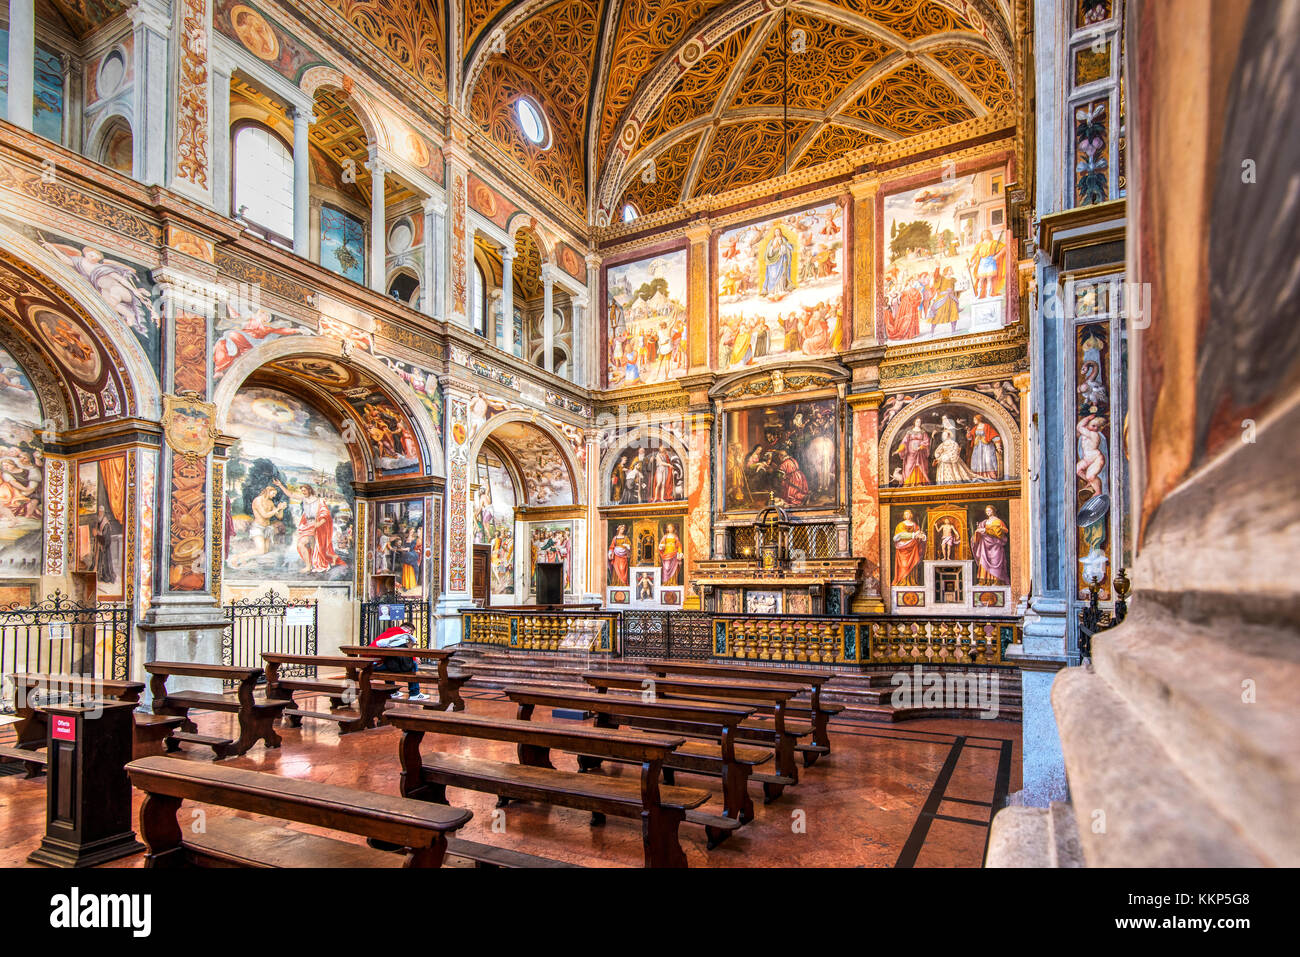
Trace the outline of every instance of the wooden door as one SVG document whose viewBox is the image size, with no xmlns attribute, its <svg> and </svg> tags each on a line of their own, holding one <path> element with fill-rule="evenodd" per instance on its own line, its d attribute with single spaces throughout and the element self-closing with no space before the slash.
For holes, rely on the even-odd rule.
<svg viewBox="0 0 1300 957">
<path fill-rule="evenodd" d="M 491 550 L 489 545 L 474 544 L 473 549 L 472 572 L 472 593 L 471 597 L 483 607 L 490 607 Z"/>
</svg>

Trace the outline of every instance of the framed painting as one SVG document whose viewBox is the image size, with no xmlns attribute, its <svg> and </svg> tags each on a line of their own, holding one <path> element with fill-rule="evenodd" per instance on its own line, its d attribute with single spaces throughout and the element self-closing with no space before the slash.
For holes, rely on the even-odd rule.
<svg viewBox="0 0 1300 957">
<path fill-rule="evenodd" d="M 773 406 L 755 406 L 728 411 L 725 415 L 724 501 L 727 510 L 751 511 L 774 505 L 791 510 L 836 507 L 839 494 L 839 425 L 836 399 L 828 398 Z"/>
</svg>

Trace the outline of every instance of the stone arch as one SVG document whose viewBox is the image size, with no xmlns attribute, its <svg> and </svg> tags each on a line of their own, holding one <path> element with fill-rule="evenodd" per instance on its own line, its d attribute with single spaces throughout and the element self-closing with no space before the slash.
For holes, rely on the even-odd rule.
<svg viewBox="0 0 1300 957">
<path fill-rule="evenodd" d="M 894 415 L 882 434 L 878 448 L 878 480 L 882 488 L 889 484 L 889 454 L 903 428 L 920 413 L 937 405 L 957 403 L 976 409 L 996 427 L 1004 442 L 1004 460 L 1002 481 L 1020 479 L 1021 439 L 1020 431 L 1006 408 L 986 395 L 967 389 L 949 389 L 934 392 L 914 400 Z"/>
<path fill-rule="evenodd" d="M 585 470 L 579 465 L 565 436 L 546 420 L 534 412 L 523 410 L 510 410 L 493 416 L 478 428 L 468 441 L 466 448 L 466 462 L 475 463 L 485 440 L 503 426 L 516 423 L 531 427 L 546 437 L 556 453 L 568 476 L 571 502 L 555 504 L 583 505 L 584 489 L 582 481 Z M 498 444 L 509 450 L 509 446 L 498 438 Z M 524 494 L 527 499 L 528 491 L 525 483 Z"/>
<path fill-rule="evenodd" d="M 123 125 L 135 140 L 135 128 L 130 103 L 119 103 L 100 115 L 92 125 L 85 138 L 86 147 L 83 154 L 104 165 L 109 165 L 104 157 L 104 153 L 111 135 Z"/>
<path fill-rule="evenodd" d="M 384 126 L 377 118 L 377 112 L 367 95 L 335 68 L 324 66 L 317 66 L 306 70 L 299 84 L 299 88 L 314 100 L 317 91 L 323 88 L 333 88 L 340 92 L 345 102 L 356 116 L 371 146 L 387 150 L 391 148 Z"/>
<path fill-rule="evenodd" d="M 690 460 L 687 447 L 680 436 L 673 431 L 657 423 L 650 423 L 634 429 L 621 436 L 618 442 L 609 446 L 602 457 L 599 466 L 600 485 L 597 494 L 599 504 L 619 504 L 605 501 L 607 491 L 610 487 L 614 469 L 626 450 L 638 447 L 653 448 L 661 446 L 667 447 L 676 455 L 683 469 L 683 486 L 684 492 L 689 484 L 689 476 L 686 471 Z"/>
<path fill-rule="evenodd" d="M 285 337 L 256 347 L 243 355 L 230 366 L 214 393 L 213 400 L 217 406 L 217 427 L 224 431 L 231 402 L 239 388 L 256 370 L 277 359 L 317 356 L 356 366 L 374 379 L 407 417 L 414 428 L 417 441 L 421 444 L 426 466 L 433 477 L 445 478 L 444 457 L 440 429 L 413 389 L 393 373 L 385 364 L 369 354 L 357 351 L 345 356 L 341 340 L 320 336 L 305 335 Z"/>
<path fill-rule="evenodd" d="M 47 280 L 65 297 L 65 303 L 120 363 L 119 373 L 126 393 L 120 414 L 105 418 L 136 417 L 153 421 L 161 420 L 161 393 L 156 372 L 141 343 L 118 315 L 112 311 L 89 281 L 56 254 L 8 226 L 0 222 L 0 251 L 6 252 Z M 81 423 L 70 390 L 65 382 L 60 389 L 65 421 L 55 423 L 56 428 L 69 428 Z M 59 363 L 50 360 L 43 348 L 36 347 L 29 351 L 41 353 L 44 367 L 61 382 L 65 379 Z M 44 414 L 49 418 L 55 410 L 51 409 Z"/>
</svg>

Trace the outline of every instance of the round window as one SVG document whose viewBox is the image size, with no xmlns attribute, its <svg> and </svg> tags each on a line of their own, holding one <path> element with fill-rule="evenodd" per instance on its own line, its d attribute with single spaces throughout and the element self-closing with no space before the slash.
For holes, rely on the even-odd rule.
<svg viewBox="0 0 1300 957">
<path fill-rule="evenodd" d="M 525 137 L 533 144 L 545 148 L 548 144 L 547 128 L 542 112 L 536 103 L 525 96 L 517 101 L 516 110 L 521 129 Z"/>
</svg>

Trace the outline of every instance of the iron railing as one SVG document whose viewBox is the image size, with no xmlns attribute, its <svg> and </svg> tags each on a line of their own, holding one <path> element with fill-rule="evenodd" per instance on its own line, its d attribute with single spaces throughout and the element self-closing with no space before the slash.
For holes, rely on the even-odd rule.
<svg viewBox="0 0 1300 957">
<path fill-rule="evenodd" d="M 132 619 L 130 607 L 124 604 L 82 605 L 56 589 L 51 595 L 32 607 L 16 603 L 0 608 L 0 675 L 25 672 L 66 674 L 126 681 L 130 674 Z M 12 713 L 8 700 L 0 705 L 4 713 Z"/>
<path fill-rule="evenodd" d="M 667 658 L 685 660 L 707 660 L 713 656 L 713 644 L 712 613 L 684 611 L 625 610 L 621 614 L 621 642 L 622 656 L 630 658 Z"/>
<path fill-rule="evenodd" d="M 379 633 L 388 628 L 405 623 L 412 627 L 416 646 L 423 648 L 433 647 L 435 643 L 432 625 L 432 603 L 426 599 L 406 597 L 390 593 L 361 603 L 361 644 L 369 644 Z"/>
<path fill-rule="evenodd" d="M 222 664 L 263 668 L 262 653 L 267 652 L 300 655 L 316 655 L 318 647 L 318 609 L 316 601 L 307 599 L 288 599 L 269 589 L 265 595 L 236 600 L 222 608 L 226 623 L 222 641 Z M 316 677 L 316 666 L 300 665 L 284 665 L 279 674 L 296 677 Z M 224 682 L 228 688 L 236 687 L 239 681 L 232 680 Z"/>
</svg>

